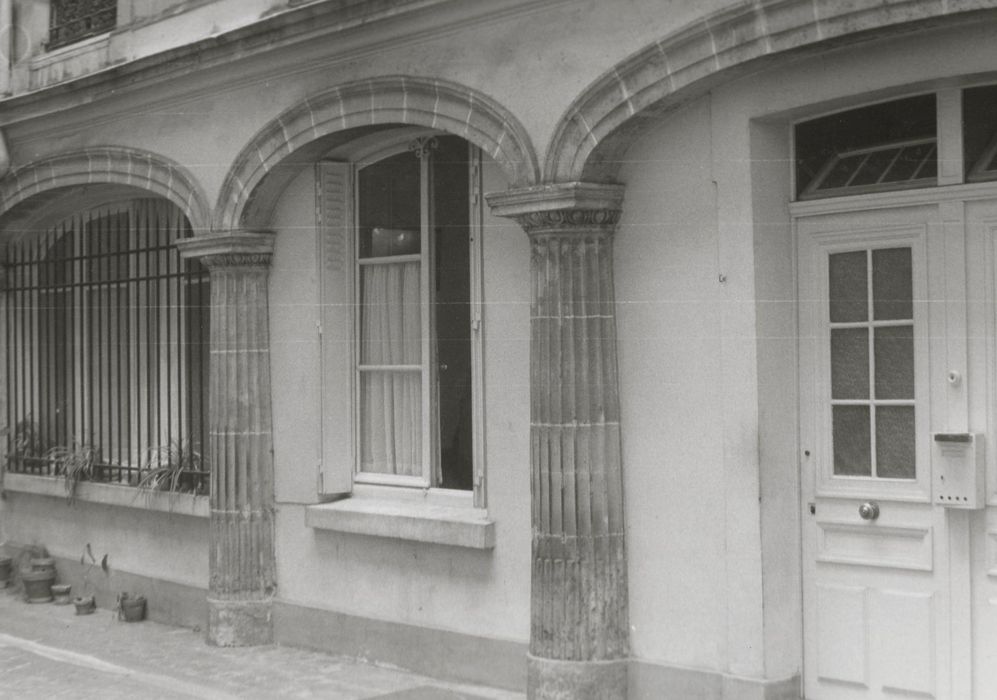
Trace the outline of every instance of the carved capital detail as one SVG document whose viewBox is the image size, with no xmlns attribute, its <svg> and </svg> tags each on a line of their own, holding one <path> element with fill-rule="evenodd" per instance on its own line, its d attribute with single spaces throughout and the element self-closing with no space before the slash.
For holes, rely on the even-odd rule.
<svg viewBox="0 0 997 700">
<path fill-rule="evenodd" d="M 568 208 L 550 210 L 526 212 L 513 217 L 530 236 L 536 233 L 575 232 L 580 230 L 587 231 L 594 230 L 599 231 L 612 232 L 619 220 L 621 212 L 617 209 L 589 209 Z"/>
<path fill-rule="evenodd" d="M 220 268 L 241 267 L 268 268 L 271 262 L 272 255 L 268 253 L 222 253 L 218 254 L 206 255 L 199 258 L 202 264 L 211 269 Z"/>
<path fill-rule="evenodd" d="M 175 243 L 182 257 L 198 259 L 210 269 L 234 268 L 254 268 L 269 267 L 272 258 L 275 237 L 273 233 L 263 232 L 232 231 L 182 239 Z"/>
</svg>

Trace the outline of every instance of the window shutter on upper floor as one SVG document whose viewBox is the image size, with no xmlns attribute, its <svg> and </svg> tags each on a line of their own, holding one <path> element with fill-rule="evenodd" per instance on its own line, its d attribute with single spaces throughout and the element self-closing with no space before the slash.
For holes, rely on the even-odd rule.
<svg viewBox="0 0 997 700">
<path fill-rule="evenodd" d="M 318 235 L 317 264 L 319 274 L 321 367 L 321 451 L 318 484 L 318 494 L 330 497 L 349 493 L 352 489 L 354 463 L 354 416 L 352 406 L 353 357 L 352 328 L 352 220 L 353 192 L 351 163 L 322 161 L 317 164 L 316 182 L 317 192 Z"/>
</svg>

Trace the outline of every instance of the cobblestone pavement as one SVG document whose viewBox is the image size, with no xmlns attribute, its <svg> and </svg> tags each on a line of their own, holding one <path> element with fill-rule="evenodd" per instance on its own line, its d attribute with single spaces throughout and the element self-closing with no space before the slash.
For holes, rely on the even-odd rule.
<svg viewBox="0 0 997 700">
<path fill-rule="evenodd" d="M 118 622 L 111 611 L 101 610 L 90 616 L 75 616 L 73 606 L 29 605 L 9 590 L 0 590 L 0 698 L 98 698 L 105 700 L 141 698 L 183 699 L 196 698 L 304 698 L 406 700 L 521 700 L 524 695 L 482 687 L 447 683 L 392 668 L 386 668 L 339 657 L 282 646 L 224 649 L 206 645 L 200 632 L 148 622 L 132 624 Z"/>
</svg>

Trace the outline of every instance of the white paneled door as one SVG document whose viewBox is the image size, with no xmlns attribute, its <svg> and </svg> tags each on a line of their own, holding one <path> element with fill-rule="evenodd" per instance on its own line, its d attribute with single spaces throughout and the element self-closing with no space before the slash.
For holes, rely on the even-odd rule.
<svg viewBox="0 0 997 700">
<path fill-rule="evenodd" d="M 987 223 L 997 209 L 983 203 L 954 200 L 850 212 L 833 212 L 796 217 L 799 246 L 801 459 L 803 512 L 805 695 L 811 700 L 932 698 L 962 700 L 992 689 L 983 657 L 989 610 L 987 562 L 991 546 L 985 523 L 988 493 L 983 490 L 990 425 L 992 332 L 992 244 Z"/>
</svg>

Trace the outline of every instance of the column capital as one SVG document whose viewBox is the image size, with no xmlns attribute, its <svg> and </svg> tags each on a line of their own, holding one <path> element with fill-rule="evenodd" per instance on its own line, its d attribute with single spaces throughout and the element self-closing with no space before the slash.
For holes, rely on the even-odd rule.
<svg viewBox="0 0 997 700">
<path fill-rule="evenodd" d="M 514 219 L 531 235 L 543 233 L 567 233 L 600 231 L 611 233 L 619 220 L 624 194 L 624 185 L 580 182 L 541 185 L 487 194 L 486 198 L 493 214 Z"/>
<path fill-rule="evenodd" d="M 206 266 L 210 268 L 237 267 L 269 267 L 272 257 L 275 235 L 271 232 L 228 231 L 178 240 L 176 245 L 182 257 L 186 259 L 198 259 Z"/>
</svg>

